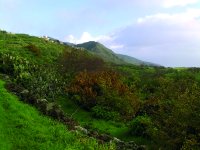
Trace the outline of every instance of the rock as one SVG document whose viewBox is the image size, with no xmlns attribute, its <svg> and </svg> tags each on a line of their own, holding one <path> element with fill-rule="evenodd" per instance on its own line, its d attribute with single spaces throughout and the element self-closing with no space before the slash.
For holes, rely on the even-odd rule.
<svg viewBox="0 0 200 150">
<path fill-rule="evenodd" d="M 7 75 L 5 75 L 5 80 L 8 80 L 10 77 Z"/>
<path fill-rule="evenodd" d="M 115 137 L 114 136 L 113 141 L 116 143 L 120 143 L 123 142 L 119 139 Z"/>
<path fill-rule="evenodd" d="M 48 103 L 47 106 L 46 111 L 47 109 L 47 112 L 53 109 L 56 104 L 53 102 L 52 103 Z"/>
<path fill-rule="evenodd" d="M 147 149 L 146 146 L 143 145 L 139 146 L 133 141 L 126 142 L 122 141 L 119 141 L 120 142 L 116 142 L 116 149 L 119 150 L 146 150 Z M 117 141 L 120 139 L 116 140 L 115 138 L 115 141 Z M 113 139 L 114 141 L 114 138 Z"/>
<path fill-rule="evenodd" d="M 45 99 L 36 99 L 35 105 L 39 110 L 45 114 L 47 114 L 47 107 L 48 101 Z"/>
<path fill-rule="evenodd" d="M 112 137 L 106 134 L 101 134 L 98 136 L 98 140 L 99 139 L 105 142 L 110 142 L 112 139 Z"/>
<path fill-rule="evenodd" d="M 28 94 L 30 92 L 26 89 L 25 89 L 21 92 L 19 93 L 21 94 Z"/>
<path fill-rule="evenodd" d="M 144 145 L 140 145 L 137 150 L 147 150 L 147 147 Z"/>
<path fill-rule="evenodd" d="M 88 134 L 88 130 L 80 126 L 75 126 L 75 128 L 76 130 L 81 132 L 82 133 L 87 135 Z"/>
<path fill-rule="evenodd" d="M 89 137 L 90 136 L 95 138 L 99 136 L 98 132 L 96 131 L 90 131 L 89 133 Z"/>
<path fill-rule="evenodd" d="M 38 99 L 36 100 L 38 104 L 47 103 L 49 102 L 45 99 Z"/>
<path fill-rule="evenodd" d="M 46 106 L 46 110 L 45 114 L 46 114 L 54 118 L 59 120 L 63 120 L 64 116 L 65 116 L 64 112 L 61 108 L 60 106 L 53 102 L 51 103 L 47 103 Z"/>
<path fill-rule="evenodd" d="M 21 91 L 19 95 L 21 98 L 22 99 L 26 101 L 27 101 L 30 93 L 29 92 L 27 89 L 25 89 Z"/>
</svg>

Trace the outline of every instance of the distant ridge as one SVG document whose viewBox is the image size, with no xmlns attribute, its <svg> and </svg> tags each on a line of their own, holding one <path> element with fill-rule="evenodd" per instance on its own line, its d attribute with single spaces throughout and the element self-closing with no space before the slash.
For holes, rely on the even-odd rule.
<svg viewBox="0 0 200 150">
<path fill-rule="evenodd" d="M 127 63 L 137 65 L 141 65 L 156 66 L 161 66 L 159 65 L 154 63 L 143 61 L 133 57 L 126 55 L 120 54 L 118 54 L 116 55 Z"/>
<path fill-rule="evenodd" d="M 80 44 L 77 44 L 76 47 L 80 47 L 84 48 L 90 52 L 102 58 L 104 61 L 109 62 L 115 63 L 118 64 L 123 64 L 127 62 L 124 61 L 115 54 L 114 52 L 103 45 L 97 42 L 91 41 L 89 42 L 84 43 Z"/>
<path fill-rule="evenodd" d="M 104 61 L 119 64 L 129 64 L 140 65 L 155 66 L 159 66 L 159 65 L 152 63 L 143 61 L 130 56 L 125 55 L 121 54 L 117 54 L 112 51 L 112 50 L 106 47 L 102 44 L 97 42 L 91 41 L 84 43 L 75 45 L 75 47 L 83 48 L 96 55 L 97 55 L 103 59 Z"/>
</svg>

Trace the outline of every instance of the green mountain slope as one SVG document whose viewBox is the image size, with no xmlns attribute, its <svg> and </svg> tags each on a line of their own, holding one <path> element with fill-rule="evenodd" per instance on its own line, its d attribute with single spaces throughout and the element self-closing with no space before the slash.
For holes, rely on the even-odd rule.
<svg viewBox="0 0 200 150">
<path fill-rule="evenodd" d="M 47 62 L 51 62 L 57 58 L 63 51 L 65 49 L 70 49 L 70 47 L 65 45 L 54 42 L 46 39 L 28 35 L 26 34 L 12 34 L 8 33 L 5 31 L 0 31 L 0 51 L 6 53 L 10 53 L 21 56 L 30 60 L 40 63 Z"/>
<path fill-rule="evenodd" d="M 127 62 L 127 63 L 139 65 L 141 64 L 145 64 L 146 63 L 140 60 L 126 55 L 118 54 L 117 55 L 117 56 Z"/>
<path fill-rule="evenodd" d="M 110 62 L 118 64 L 126 64 L 141 65 L 155 66 L 155 64 L 147 62 L 137 59 L 136 58 L 125 55 L 119 54 L 114 53 L 114 52 L 103 45 L 97 42 L 91 41 L 89 42 L 88 42 L 76 45 L 77 47 L 81 47 L 84 48 L 89 51 L 99 56 L 107 62 Z"/>
<path fill-rule="evenodd" d="M 52 150 L 72 150 L 100 149 L 104 150 L 105 149 L 111 149 L 103 145 L 99 145 L 94 139 L 90 139 L 76 134 L 76 135 L 71 132 L 62 124 L 52 120 L 50 118 L 42 116 L 36 109 L 30 106 L 19 101 L 17 97 L 7 92 L 4 88 L 4 82 L 0 80 L 0 149 L 3 150 L 47 150 L 45 149 Z"/>
<path fill-rule="evenodd" d="M 116 55 L 127 63 L 136 65 L 140 65 L 155 66 L 159 66 L 159 65 L 152 63 L 143 61 L 130 56 L 119 54 Z"/>
<path fill-rule="evenodd" d="M 200 103 L 199 99 L 200 95 L 200 68 L 168 68 L 157 66 L 143 66 L 129 65 L 130 62 L 135 63 L 135 59 L 125 56 L 122 57 L 127 61 L 127 65 L 114 52 L 95 42 L 90 42 L 85 45 L 87 49 L 73 46 L 65 46 L 63 43 L 42 38 L 35 37 L 23 34 L 12 34 L 0 31 L 0 72 L 5 79 L 9 79 L 8 89 L 18 95 L 19 99 L 6 91 L 3 86 L 4 82 L 0 81 L 0 150 L 15 149 L 19 150 L 28 149 L 83 149 L 87 150 L 94 149 L 113 149 L 113 139 L 117 142 L 115 145 L 116 149 L 132 149 L 141 150 L 172 149 L 183 150 L 189 149 L 200 150 Z M 79 124 L 85 132 L 71 132 L 59 121 L 70 126 L 74 119 L 77 124 L 73 124 L 73 130 Z M 117 65 L 110 63 L 105 63 L 101 59 L 97 58 L 97 54 L 109 62 L 113 57 L 117 59 L 117 63 L 123 63 L 126 65 Z M 19 98 L 25 102 L 35 106 L 41 113 L 29 105 L 20 102 Z M 97 144 L 97 140 L 102 143 L 106 142 L 107 145 Z M 55 118 L 57 121 L 50 119 L 49 117 Z M 50 116 L 45 117 L 40 113 Z"/>
<path fill-rule="evenodd" d="M 113 51 L 107 48 L 103 45 L 97 42 L 91 41 L 89 42 L 88 42 L 81 44 L 76 45 L 77 47 L 81 47 L 84 48 L 92 53 L 97 55 L 101 57 L 104 61 L 109 62 L 115 63 L 118 64 L 124 64 L 125 62 L 117 56 L 116 55 Z"/>
</svg>

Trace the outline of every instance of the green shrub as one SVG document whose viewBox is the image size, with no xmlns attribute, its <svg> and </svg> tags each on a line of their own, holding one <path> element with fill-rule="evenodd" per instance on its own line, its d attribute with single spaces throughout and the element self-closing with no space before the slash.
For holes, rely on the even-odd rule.
<svg viewBox="0 0 200 150">
<path fill-rule="evenodd" d="M 98 106 L 93 107 L 92 109 L 92 113 L 94 117 L 101 119 L 110 120 L 119 121 L 120 119 L 120 114 L 118 112 L 114 111 L 112 111 L 108 108 L 97 105 Z"/>
<path fill-rule="evenodd" d="M 41 56 L 41 52 L 39 48 L 32 44 L 30 44 L 27 46 L 24 47 L 26 48 L 31 52 L 37 56 Z"/>
<path fill-rule="evenodd" d="M 152 122 L 151 118 L 145 115 L 146 116 L 137 116 L 130 124 L 130 129 L 131 127 L 130 134 L 136 136 L 141 136 L 146 138 L 150 138 L 154 137 L 157 133 L 157 129 Z"/>
<path fill-rule="evenodd" d="M 70 84 L 69 88 L 66 88 L 68 93 L 73 96 L 74 95 L 79 95 L 80 99 L 72 99 L 81 106 L 89 110 L 95 106 L 99 105 L 100 106 L 109 108 L 109 111 L 115 111 L 119 113 L 123 118 L 125 120 L 129 120 L 133 118 L 131 117 L 134 117 L 138 110 L 140 106 L 140 102 L 138 98 L 135 94 L 131 92 L 127 85 L 123 83 L 120 79 L 120 77 L 116 72 L 112 71 L 85 72 L 81 72 L 75 76 L 74 80 Z"/>
<path fill-rule="evenodd" d="M 198 139 L 197 141 L 194 137 L 190 139 L 186 139 L 185 142 L 184 141 L 182 148 L 181 146 L 181 150 L 199 150 L 200 149 L 200 145 L 198 141 Z"/>
</svg>

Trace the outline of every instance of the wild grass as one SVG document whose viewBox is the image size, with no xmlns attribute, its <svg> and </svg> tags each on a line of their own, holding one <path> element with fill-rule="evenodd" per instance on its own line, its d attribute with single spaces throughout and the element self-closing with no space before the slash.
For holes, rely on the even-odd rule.
<svg viewBox="0 0 200 150">
<path fill-rule="evenodd" d="M 0 80 L 0 149 L 3 150 L 48 150 L 87 150 L 100 149 L 104 150 L 105 149 L 110 150 L 114 149 L 114 145 L 99 145 L 97 141 L 93 139 L 84 136 L 80 134 L 76 134 L 71 132 L 63 125 L 47 117 L 43 116 L 34 108 L 22 102 L 15 96 L 7 92 L 4 86 L 4 82 Z"/>
<path fill-rule="evenodd" d="M 98 130 L 100 132 L 109 134 L 115 137 L 117 137 L 124 140 L 126 139 L 127 135 L 126 135 L 129 129 L 124 123 L 117 122 L 109 120 L 97 119 L 93 117 L 91 112 L 85 111 L 87 110 L 82 109 L 70 100 L 64 97 L 60 97 L 58 100 L 58 102 L 66 113 L 71 115 L 71 117 L 78 121 L 82 126 L 85 126 L 93 129 L 94 131 L 95 129 Z"/>
</svg>

